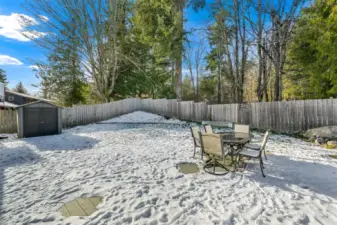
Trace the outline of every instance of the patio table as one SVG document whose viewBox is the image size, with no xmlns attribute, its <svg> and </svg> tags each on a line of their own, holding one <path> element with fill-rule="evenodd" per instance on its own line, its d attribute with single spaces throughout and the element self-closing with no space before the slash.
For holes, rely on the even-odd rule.
<svg viewBox="0 0 337 225">
<path fill-rule="evenodd" d="M 250 134 L 245 133 L 241 133 L 230 131 L 223 131 L 219 132 L 215 132 L 216 134 L 225 135 L 233 135 L 237 134 L 237 137 L 248 138 L 251 140 L 254 136 L 254 135 L 250 133 Z"/>
<path fill-rule="evenodd" d="M 222 137 L 222 140 L 224 144 L 229 146 L 230 148 L 229 156 L 230 154 L 232 161 L 233 164 L 233 159 L 235 155 L 237 158 L 238 153 L 242 150 L 243 146 L 249 142 L 250 142 L 251 138 L 251 135 L 246 133 L 241 133 L 227 132 L 223 132 L 225 133 L 221 133 Z M 234 170 L 236 170 L 236 160 L 235 158 L 234 165 Z"/>
</svg>

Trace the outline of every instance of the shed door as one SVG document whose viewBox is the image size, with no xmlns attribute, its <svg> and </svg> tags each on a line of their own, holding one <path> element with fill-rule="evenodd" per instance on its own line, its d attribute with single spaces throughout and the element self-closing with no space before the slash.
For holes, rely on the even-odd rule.
<svg viewBox="0 0 337 225">
<path fill-rule="evenodd" d="M 23 136 L 25 137 L 29 137 L 58 134 L 58 109 L 56 108 L 25 108 L 23 109 L 24 119 L 24 132 Z"/>
</svg>

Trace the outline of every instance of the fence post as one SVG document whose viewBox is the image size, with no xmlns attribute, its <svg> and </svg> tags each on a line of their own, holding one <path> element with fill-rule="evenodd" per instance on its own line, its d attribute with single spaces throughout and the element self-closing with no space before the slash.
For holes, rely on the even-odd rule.
<svg viewBox="0 0 337 225">
<path fill-rule="evenodd" d="M 176 102 L 177 106 L 177 118 L 180 119 L 181 119 L 181 112 L 180 114 L 181 110 L 181 105 L 180 100 L 177 100 L 177 104 Z"/>
<path fill-rule="evenodd" d="M 209 107 L 208 109 L 208 103 L 204 102 L 205 112 L 204 116 L 203 116 L 202 120 L 207 120 L 208 112 Z"/>
<path fill-rule="evenodd" d="M 212 105 L 207 105 L 208 110 L 207 111 L 207 119 L 208 121 L 212 121 Z"/>
<path fill-rule="evenodd" d="M 192 112 L 192 116 L 191 121 L 196 121 L 195 106 L 195 105 L 194 101 L 191 102 Z"/>
</svg>

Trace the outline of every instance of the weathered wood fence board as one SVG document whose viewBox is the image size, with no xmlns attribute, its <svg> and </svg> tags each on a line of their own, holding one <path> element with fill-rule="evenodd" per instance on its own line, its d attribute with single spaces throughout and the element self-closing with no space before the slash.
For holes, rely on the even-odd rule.
<svg viewBox="0 0 337 225">
<path fill-rule="evenodd" d="M 97 122 L 110 119 L 117 116 L 132 112 L 137 110 L 141 110 L 141 99 L 126 99 L 124 100 L 108 103 L 93 105 L 76 106 L 69 108 L 64 108 L 62 114 L 62 121 L 63 127 L 70 127 L 78 125 L 83 125 Z"/>
<path fill-rule="evenodd" d="M 0 110 L 0 133 L 16 133 L 17 131 L 17 112 L 15 109 L 14 111 L 10 110 Z"/>
<path fill-rule="evenodd" d="M 194 102 L 192 101 L 183 101 L 178 103 L 179 112 L 178 117 L 179 118 L 183 120 L 187 120 L 192 121 L 194 120 Z"/>
<path fill-rule="evenodd" d="M 211 120 L 218 121 L 233 122 L 237 122 L 238 120 L 238 105 L 240 104 L 220 104 L 218 105 L 211 105 Z"/>
<path fill-rule="evenodd" d="M 312 128 L 323 126 L 337 126 L 337 99 L 309 100 L 260 103 L 238 104 L 227 104 L 209 105 L 204 102 L 195 103 L 192 101 L 186 101 L 178 102 L 177 100 L 157 99 L 139 99 L 134 98 L 104 104 L 77 106 L 70 108 L 64 108 L 62 115 L 62 123 L 64 127 L 69 127 L 88 124 L 106 120 L 124 114 L 140 110 L 161 115 L 178 118 L 184 120 L 200 122 L 203 121 L 221 121 L 229 123 L 233 123 L 250 124 L 252 128 L 263 129 L 271 129 L 275 131 L 292 133 L 306 130 Z M 16 111 L 1 110 L 0 113 L 0 133 L 14 133 L 17 131 L 16 120 Z"/>
<path fill-rule="evenodd" d="M 177 100 L 167 100 L 167 110 L 168 110 L 166 114 L 166 116 L 175 117 L 177 117 L 178 113 L 178 111 Z"/>
<path fill-rule="evenodd" d="M 193 121 L 201 122 L 204 121 L 208 120 L 207 115 L 208 105 L 204 102 L 198 102 L 200 103 L 195 103 L 193 104 L 194 110 L 193 108 L 194 112 L 194 117 Z"/>
</svg>

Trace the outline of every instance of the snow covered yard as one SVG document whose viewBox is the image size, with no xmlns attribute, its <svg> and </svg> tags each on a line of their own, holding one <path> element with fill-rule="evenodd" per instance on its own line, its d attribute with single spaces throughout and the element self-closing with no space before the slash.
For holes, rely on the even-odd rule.
<svg viewBox="0 0 337 225">
<path fill-rule="evenodd" d="M 198 174 L 185 175 L 176 170 L 176 164 L 180 162 L 197 162 L 201 166 L 200 154 L 193 160 L 193 144 L 188 126 L 164 124 L 148 125 L 93 124 L 67 130 L 61 135 L 0 142 L 0 224 L 127 224 L 296 224 L 337 224 L 337 160 L 327 157 L 331 152 L 296 139 L 280 135 L 272 135 L 266 150 L 271 153 L 266 162 L 266 178 L 262 177 L 257 163 L 250 163 L 245 172 L 231 173 L 221 177 L 213 176 L 202 171 Z M 77 217 L 63 218 L 59 211 L 63 203 L 79 197 L 100 195 L 105 199 L 98 207 L 98 211 L 88 217 Z M 111 122 L 166 121 L 162 117 L 141 112 L 131 114 L 110 120 Z M 255 132 L 256 137 L 264 135 Z"/>
</svg>

